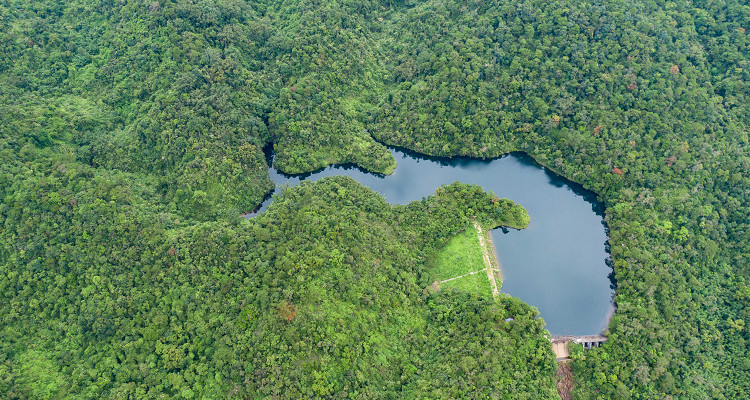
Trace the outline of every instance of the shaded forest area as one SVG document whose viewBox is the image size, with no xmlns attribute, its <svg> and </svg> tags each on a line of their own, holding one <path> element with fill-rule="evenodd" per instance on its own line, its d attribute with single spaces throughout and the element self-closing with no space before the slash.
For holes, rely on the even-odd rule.
<svg viewBox="0 0 750 400">
<path fill-rule="evenodd" d="M 254 208 L 272 188 L 262 149 L 272 143 L 277 167 L 290 174 L 351 161 L 378 174 L 391 172 L 396 164 L 384 145 L 398 145 L 430 155 L 492 157 L 517 149 L 596 193 L 606 205 L 617 286 L 616 310 L 605 346 L 575 355 L 575 398 L 743 398 L 750 390 L 750 195 L 748 129 L 750 114 L 750 6 L 738 1 L 618 1 L 589 3 L 529 0 L 493 3 L 476 1 L 110 1 L 26 2 L 11 0 L 0 6 L 0 392 L 7 398 L 243 397 L 462 397 L 555 398 L 554 360 L 532 308 L 510 298 L 496 303 L 456 290 L 429 294 L 425 261 L 476 214 L 491 226 L 519 213 L 511 203 L 495 203 L 476 187 L 452 185 L 421 202 L 395 207 L 347 178 L 328 179 L 283 192 L 264 216 L 246 222 L 237 216 Z"/>
</svg>

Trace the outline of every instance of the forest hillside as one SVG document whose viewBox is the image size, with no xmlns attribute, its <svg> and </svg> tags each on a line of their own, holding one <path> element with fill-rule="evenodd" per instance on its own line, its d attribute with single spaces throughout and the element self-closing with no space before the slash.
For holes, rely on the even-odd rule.
<svg viewBox="0 0 750 400">
<path fill-rule="evenodd" d="M 34 1 L 7 0 L 0 9 L 0 397 L 33 398 L 555 398 L 555 364 L 546 333 L 533 308 L 509 297 L 496 302 L 458 290 L 429 291 L 428 259 L 476 217 L 488 228 L 526 212 L 473 186 L 456 184 L 438 189 L 433 197 L 399 207 L 347 178 L 332 178 L 280 192 L 265 214 L 249 221 L 238 216 L 254 209 L 273 189 L 263 148 L 275 151 L 275 168 L 299 174 L 331 164 L 353 163 L 375 173 L 390 174 L 397 165 L 385 146 L 396 145 L 430 155 L 490 158 L 518 150 L 597 194 L 605 205 L 617 290 L 606 346 L 575 356 L 576 399 L 745 398 L 750 390 L 750 38 L 750 6 L 738 0 L 568 2 L 563 0 L 475 1 L 280 0 Z"/>
</svg>

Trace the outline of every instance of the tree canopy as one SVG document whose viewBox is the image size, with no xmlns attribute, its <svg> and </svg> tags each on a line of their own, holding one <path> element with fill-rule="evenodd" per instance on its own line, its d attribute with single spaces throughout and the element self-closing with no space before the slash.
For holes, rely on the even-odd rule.
<svg viewBox="0 0 750 400">
<path fill-rule="evenodd" d="M 385 145 L 397 145 L 431 155 L 491 158 L 516 149 L 598 194 L 605 205 L 617 289 L 608 342 L 574 361 L 577 398 L 743 398 L 750 390 L 750 148 L 747 143 L 750 112 L 750 7 L 736 0 L 568 2 L 563 0 L 475 1 L 282 0 L 8 1 L 0 6 L 0 393 L 9 398 L 240 397 L 413 398 L 554 398 L 554 360 L 542 325 L 531 307 L 509 297 L 496 302 L 454 289 L 430 294 L 426 260 L 475 216 L 490 224 L 524 216 L 512 203 L 495 209 L 489 195 L 474 187 L 453 184 L 421 202 L 395 207 L 349 179 L 335 178 L 283 191 L 264 215 L 248 222 L 238 216 L 255 208 L 273 188 L 263 148 L 275 151 L 277 168 L 290 174 L 311 171 L 333 163 L 353 163 L 376 173 L 391 173 L 396 165 Z"/>
</svg>

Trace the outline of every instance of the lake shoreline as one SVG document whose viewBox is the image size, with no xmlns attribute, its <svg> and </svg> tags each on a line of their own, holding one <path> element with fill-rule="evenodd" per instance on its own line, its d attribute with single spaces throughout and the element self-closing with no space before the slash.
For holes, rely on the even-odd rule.
<svg viewBox="0 0 750 400">
<path fill-rule="evenodd" d="M 377 192 L 391 205 L 406 205 L 433 195 L 437 187 L 455 182 L 478 185 L 499 198 L 506 198 L 524 207 L 535 222 L 527 227 L 492 226 L 501 230 L 487 229 L 482 239 L 492 247 L 486 255 L 503 294 L 518 298 L 537 308 L 552 333 L 587 335 L 606 329 L 615 290 L 611 257 L 609 253 L 604 204 L 597 202 L 597 195 L 558 175 L 523 152 L 513 152 L 491 160 L 479 160 L 466 157 L 440 158 L 424 156 L 390 147 L 398 166 L 393 174 L 387 176 L 369 173 L 353 165 L 331 166 L 310 174 L 286 175 L 270 167 L 269 174 L 278 194 L 285 187 L 293 187 L 304 181 L 314 181 L 330 176 L 347 176 Z M 263 212 L 275 196 L 274 192 L 261 206 L 250 218 Z M 273 153 L 268 149 L 267 155 L 272 164 Z M 498 255 L 503 252 L 502 264 Z"/>
<path fill-rule="evenodd" d="M 500 280 L 499 290 L 502 290 L 502 284 L 504 281 L 504 277 L 502 273 L 502 270 L 495 244 L 489 229 L 482 233 L 484 234 L 490 249 L 491 255 L 490 259 L 494 262 L 494 268 Z"/>
</svg>

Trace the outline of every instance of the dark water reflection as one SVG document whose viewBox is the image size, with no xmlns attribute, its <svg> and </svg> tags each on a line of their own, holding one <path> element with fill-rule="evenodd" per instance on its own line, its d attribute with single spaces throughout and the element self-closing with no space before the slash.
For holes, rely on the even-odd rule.
<svg viewBox="0 0 750 400">
<path fill-rule="evenodd" d="M 268 171 L 277 186 L 287 184 L 294 187 L 302 180 L 317 180 L 326 176 L 343 175 L 349 176 L 383 195 L 391 203 L 405 204 L 432 194 L 438 186 L 456 181 L 478 185 L 502 198 L 508 198 L 525 207 L 531 218 L 529 228 L 520 231 L 498 229 L 491 231 L 501 265 L 503 280 L 502 291 L 538 308 L 550 332 L 555 335 L 574 335 L 597 334 L 605 328 L 611 310 L 614 285 L 611 264 L 607 246 L 607 233 L 603 218 L 603 205 L 596 201 L 596 195 L 542 167 L 530 157 L 522 153 L 515 153 L 491 160 L 482 160 L 460 157 L 448 159 L 428 157 L 399 149 L 390 149 L 398 164 L 394 174 L 387 176 L 368 173 L 351 165 L 336 166 L 303 175 L 286 175 L 272 168 Z M 265 209 L 269 201 L 261 206 L 261 211 Z"/>
</svg>

